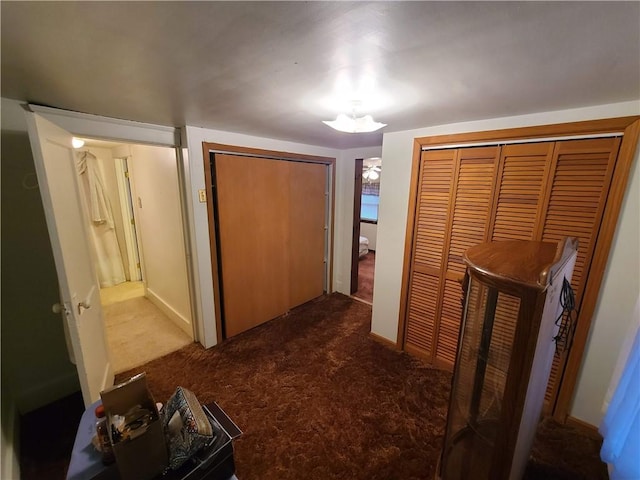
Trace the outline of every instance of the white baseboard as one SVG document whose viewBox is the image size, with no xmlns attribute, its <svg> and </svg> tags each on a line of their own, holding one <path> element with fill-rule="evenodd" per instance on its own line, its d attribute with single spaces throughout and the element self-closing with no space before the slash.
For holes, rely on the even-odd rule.
<svg viewBox="0 0 640 480">
<path fill-rule="evenodd" d="M 188 335 L 193 339 L 193 330 L 191 322 L 174 309 L 160 297 L 147 287 L 145 287 L 145 296 L 168 317 L 175 324 Z"/>
</svg>

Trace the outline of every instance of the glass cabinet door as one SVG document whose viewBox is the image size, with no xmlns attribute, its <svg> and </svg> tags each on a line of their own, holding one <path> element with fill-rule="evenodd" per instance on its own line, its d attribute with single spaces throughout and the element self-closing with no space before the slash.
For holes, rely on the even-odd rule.
<svg viewBox="0 0 640 480">
<path fill-rule="evenodd" d="M 499 291 L 494 287 L 486 285 L 470 274 L 461 334 L 453 380 L 448 422 L 441 464 L 440 478 L 448 480 L 489 479 L 496 437 L 500 432 L 500 426 L 505 388 L 520 304 L 520 298 Z"/>
</svg>

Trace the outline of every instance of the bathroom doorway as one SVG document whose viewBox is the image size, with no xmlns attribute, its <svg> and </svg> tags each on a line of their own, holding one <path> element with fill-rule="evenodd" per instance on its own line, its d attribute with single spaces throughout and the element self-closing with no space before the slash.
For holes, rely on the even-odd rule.
<svg viewBox="0 0 640 480">
<path fill-rule="evenodd" d="M 81 189 L 84 193 L 91 249 L 99 279 L 101 303 L 103 307 L 106 337 L 114 372 L 121 373 L 190 344 L 194 338 L 178 175 L 178 166 L 175 150 L 167 147 L 120 143 L 84 138 L 85 144 L 75 152 L 79 162 L 84 161 L 84 174 L 93 176 L 92 182 L 79 175 Z"/>
</svg>

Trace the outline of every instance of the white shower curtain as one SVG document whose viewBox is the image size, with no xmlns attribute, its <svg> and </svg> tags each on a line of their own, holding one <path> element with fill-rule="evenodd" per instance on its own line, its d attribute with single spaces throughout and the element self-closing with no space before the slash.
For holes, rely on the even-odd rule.
<svg viewBox="0 0 640 480">
<path fill-rule="evenodd" d="M 110 202 L 105 190 L 100 171 L 97 158 L 91 152 L 79 152 L 76 166 L 80 178 L 81 190 L 85 199 L 85 211 L 90 225 L 89 232 L 91 247 L 94 253 L 94 259 L 98 277 L 101 288 L 113 286 L 126 281 L 123 262 L 116 235 L 114 221 Z"/>
</svg>

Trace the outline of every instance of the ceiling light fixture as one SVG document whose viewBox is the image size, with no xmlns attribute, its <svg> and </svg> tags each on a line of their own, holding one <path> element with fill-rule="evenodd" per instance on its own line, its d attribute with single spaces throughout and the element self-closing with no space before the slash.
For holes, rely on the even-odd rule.
<svg viewBox="0 0 640 480">
<path fill-rule="evenodd" d="M 371 166 L 364 171 L 362 175 L 364 179 L 371 181 L 372 180 L 376 180 L 380 177 L 381 168 L 377 166 Z"/>
<path fill-rule="evenodd" d="M 356 109 L 359 105 L 359 102 L 353 102 L 353 108 L 351 117 L 345 114 L 339 114 L 335 120 L 331 121 L 322 121 L 327 125 L 336 130 L 348 133 L 366 133 L 375 131 L 386 126 L 386 124 L 374 121 L 371 115 L 367 115 L 360 117 L 356 117 Z"/>
<path fill-rule="evenodd" d="M 74 137 L 72 139 L 72 145 L 74 149 L 78 149 L 84 146 L 85 142 L 84 140 Z"/>
</svg>

